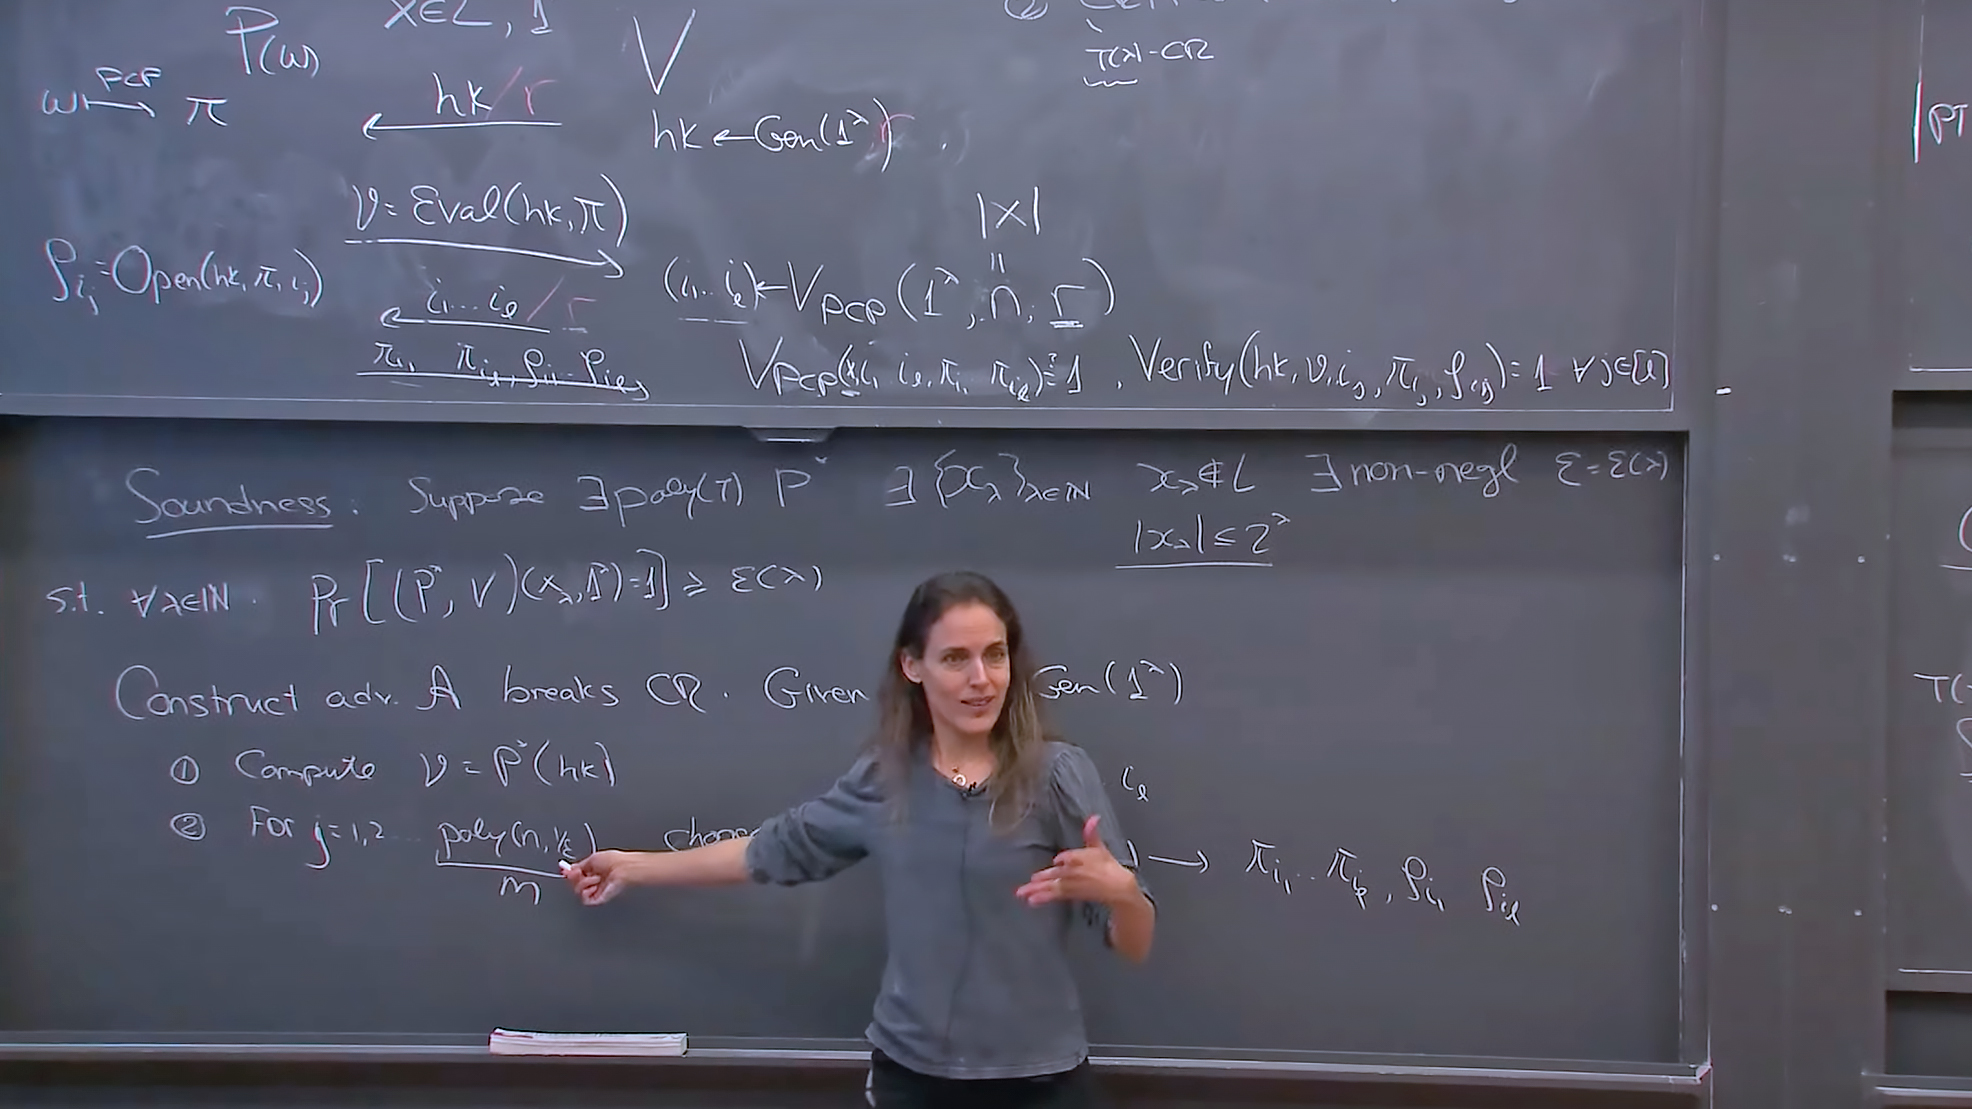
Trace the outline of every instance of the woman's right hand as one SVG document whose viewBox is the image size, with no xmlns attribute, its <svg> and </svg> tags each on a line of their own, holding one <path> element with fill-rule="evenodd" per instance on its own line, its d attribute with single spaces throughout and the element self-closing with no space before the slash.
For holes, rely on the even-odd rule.
<svg viewBox="0 0 1972 1109">
<path fill-rule="evenodd" d="M 746 863 L 747 839 L 727 839 L 682 851 L 639 851 L 601 850 L 576 863 L 561 862 L 562 874 L 584 905 L 604 905 L 629 886 L 718 886 L 744 883 L 750 878 Z"/>
<path fill-rule="evenodd" d="M 597 851 L 575 864 L 562 863 L 562 873 L 583 904 L 591 906 L 601 905 L 611 900 L 629 884 L 628 868 L 631 863 L 632 853 L 614 850 Z"/>
</svg>

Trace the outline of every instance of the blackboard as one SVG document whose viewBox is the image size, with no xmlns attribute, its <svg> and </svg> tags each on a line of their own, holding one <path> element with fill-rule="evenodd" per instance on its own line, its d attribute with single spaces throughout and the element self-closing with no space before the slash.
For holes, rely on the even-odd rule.
<svg viewBox="0 0 1972 1109">
<path fill-rule="evenodd" d="M 1290 426 L 1316 410 L 1666 413 L 1675 403 L 1678 289 L 1692 173 L 1689 78 L 1696 0 L 1140 4 L 1134 0 L 906 0 L 595 3 L 489 0 L 215 6 L 174 0 L 27 0 L 0 14 L 0 136 L 11 153 L 0 173 L 0 409 L 17 413 L 368 417 L 830 426 L 916 423 Z"/>
<path fill-rule="evenodd" d="M 823 789 L 847 764 L 874 719 L 868 700 L 907 589 L 931 571 L 973 565 L 1003 582 L 1028 616 L 1053 719 L 1096 760 L 1161 908 L 1157 953 L 1139 970 L 1091 949 L 1081 971 L 1095 1041 L 1222 1052 L 1353 1051 L 1671 1062 L 1678 1047 L 1683 459 L 1676 437 L 1627 434 L 1033 432 L 844 430 L 823 443 L 763 443 L 742 430 L 32 420 L 6 439 L 0 839 L 12 875 L 0 951 L 0 1030 L 83 1038 L 261 1034 L 483 1035 L 491 1026 L 684 1031 L 697 1036 L 854 1039 L 866 1024 L 883 945 L 865 867 L 815 887 L 642 894 L 583 909 L 552 879 L 556 861 L 604 845 L 679 846 L 744 828 Z"/>
<path fill-rule="evenodd" d="M 1972 672 L 1972 550 L 1972 495 L 1972 438 L 1957 430 L 1919 428 L 1900 431 L 1895 461 L 1890 758 L 1890 966 L 1903 988 L 1972 991 L 1972 842 L 1972 710 L 1972 686 L 1965 675 Z"/>
<path fill-rule="evenodd" d="M 1972 61 L 1972 13 L 1962 4 L 1924 3 L 1919 27 L 1918 68 L 1909 90 L 1911 119 L 1905 162 L 1902 251 L 1906 297 L 1905 337 L 1910 371 L 1941 375 L 1920 381 L 1947 384 L 1972 371 L 1972 328 L 1958 309 L 1972 289 L 1972 219 L 1963 206 L 1964 183 L 1972 174 Z"/>
</svg>

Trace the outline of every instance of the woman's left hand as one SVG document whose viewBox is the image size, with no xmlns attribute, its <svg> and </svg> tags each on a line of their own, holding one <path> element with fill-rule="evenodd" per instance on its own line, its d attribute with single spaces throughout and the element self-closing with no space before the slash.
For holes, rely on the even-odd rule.
<svg viewBox="0 0 1972 1109">
<path fill-rule="evenodd" d="M 1116 859 L 1103 843 L 1097 832 L 1099 817 L 1091 814 L 1084 824 L 1084 847 L 1060 852 L 1048 867 L 1035 873 L 1015 894 L 1032 907 L 1059 901 L 1085 901 L 1114 905 L 1140 896 L 1136 877 Z"/>
</svg>

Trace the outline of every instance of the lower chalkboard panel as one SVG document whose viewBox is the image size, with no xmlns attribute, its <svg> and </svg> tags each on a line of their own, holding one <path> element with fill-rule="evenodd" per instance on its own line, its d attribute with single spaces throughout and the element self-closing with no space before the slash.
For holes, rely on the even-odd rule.
<svg viewBox="0 0 1972 1109">
<path fill-rule="evenodd" d="M 630 894 L 602 910 L 580 909 L 555 880 L 556 862 L 602 846 L 680 847 L 741 831 L 826 787 L 866 734 L 894 620 L 914 582 L 955 565 L 991 572 L 1025 610 L 1052 718 L 1096 760 L 1159 905 L 1159 947 L 1147 968 L 1124 967 L 1090 943 L 1080 966 L 1092 1039 L 1153 1054 L 1172 1044 L 1205 1057 L 1300 1051 L 1670 1062 L 1677 1047 L 1683 462 L 1679 439 L 1646 435 L 843 432 L 820 444 L 760 443 L 742 431 L 45 420 L 15 424 L 5 444 L 0 850 L 16 874 L 87 859 L 88 881 L 19 882 L 0 928 L 0 1028 L 104 1041 L 255 1034 L 483 1036 L 491 1027 L 679 1031 L 698 1037 L 860 1037 L 883 958 L 875 876 L 859 868 L 817 887 Z"/>
</svg>

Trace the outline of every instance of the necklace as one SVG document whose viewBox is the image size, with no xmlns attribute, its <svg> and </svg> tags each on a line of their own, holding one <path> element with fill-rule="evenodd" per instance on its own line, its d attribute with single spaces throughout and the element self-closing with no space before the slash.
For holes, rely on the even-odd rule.
<svg viewBox="0 0 1972 1109">
<path fill-rule="evenodd" d="M 959 766 L 954 766 L 947 774 L 950 781 L 961 789 L 968 788 L 983 782 L 985 776 L 969 777 Z"/>
<path fill-rule="evenodd" d="M 967 789 L 982 783 L 986 776 L 990 775 L 990 768 L 987 773 L 976 776 L 972 776 L 965 773 L 961 765 L 955 764 L 944 773 L 950 782 L 961 789 Z"/>
</svg>

